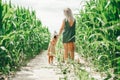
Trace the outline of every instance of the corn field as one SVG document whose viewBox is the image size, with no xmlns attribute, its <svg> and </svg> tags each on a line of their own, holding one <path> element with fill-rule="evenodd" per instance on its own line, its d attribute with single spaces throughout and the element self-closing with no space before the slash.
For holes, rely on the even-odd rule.
<svg viewBox="0 0 120 80">
<path fill-rule="evenodd" d="M 89 65 L 94 68 L 97 72 L 104 73 L 108 76 L 103 80 L 108 80 L 112 78 L 114 80 L 120 80 L 120 0 L 89 0 L 84 6 L 83 10 L 79 10 L 79 14 L 76 15 L 76 20 L 77 24 L 76 29 L 76 51 L 89 62 Z M 17 70 L 22 66 L 25 65 L 22 63 L 24 63 L 37 55 L 41 51 L 44 49 L 47 49 L 48 44 L 50 40 L 50 33 L 47 27 L 43 26 L 41 22 L 36 16 L 35 11 L 27 9 L 22 7 L 11 5 L 10 1 L 9 4 L 4 3 L 0 0 L 0 74 L 4 74 L 8 75 L 8 74 Z M 91 77 L 89 77 L 89 74 L 84 70 L 80 68 L 81 66 L 82 65 L 75 62 L 70 61 L 71 63 L 70 62 L 71 65 L 65 66 L 67 67 L 62 66 L 62 70 L 65 74 L 69 72 L 69 67 L 72 65 L 74 70 L 74 72 L 78 78 L 78 79 L 85 80 L 95 80 Z M 58 42 L 57 47 L 58 51 L 62 47 L 61 38 Z M 59 51 L 57 55 L 58 61 L 59 62 L 61 62 L 62 57 Z"/>
<path fill-rule="evenodd" d="M 47 48 L 50 38 L 50 33 L 48 29 L 48 28 L 42 26 L 42 25 L 41 21 L 36 18 L 36 16 L 35 11 L 30 10 L 22 7 L 16 6 L 11 5 L 10 1 L 9 4 L 4 3 L 0 0 L 0 73 L 5 74 L 9 74 L 10 72 L 18 70 L 23 64 L 24 63 L 28 60 L 32 58 L 36 55 L 42 50 Z"/>
<path fill-rule="evenodd" d="M 120 32 L 120 0 L 90 0 L 90 1 L 86 3 L 83 10 L 80 10 L 78 15 L 76 16 L 77 18 L 76 36 L 76 44 L 77 52 L 78 52 L 89 61 L 90 64 L 94 64 L 92 65 L 94 66 L 96 71 L 103 72 L 104 72 L 109 76 L 104 80 L 109 80 L 109 78 L 114 77 L 114 80 L 118 80 L 118 75 L 120 79 L 120 74 L 120 38 L 119 40 Z"/>
<path fill-rule="evenodd" d="M 76 51 L 83 57 L 84 57 L 89 64 L 89 66 L 93 67 L 96 72 L 102 73 L 107 75 L 104 80 L 120 80 L 120 0 L 91 0 L 87 2 L 86 3 L 81 11 L 80 9 L 79 12 L 80 13 L 76 15 L 77 22 L 76 31 Z M 75 62 L 71 64 L 75 66 L 74 67 L 76 76 L 81 80 L 94 80 L 94 79 L 89 77 L 87 73 L 82 69 L 81 70 L 81 65 L 80 65 Z M 62 48 L 61 39 L 58 44 L 58 48 Z M 59 54 L 58 56 L 60 58 L 61 58 Z M 59 58 L 58 61 L 60 60 Z M 86 76 L 84 75 L 87 74 Z M 63 69 L 64 71 L 64 68 Z"/>
</svg>

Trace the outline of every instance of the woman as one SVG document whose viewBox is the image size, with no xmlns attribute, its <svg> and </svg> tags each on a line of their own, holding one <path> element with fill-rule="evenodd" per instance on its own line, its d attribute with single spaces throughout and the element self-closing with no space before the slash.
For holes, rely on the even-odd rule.
<svg viewBox="0 0 120 80">
<path fill-rule="evenodd" d="M 74 60 L 74 55 L 75 43 L 74 45 L 75 39 L 75 30 L 76 22 L 73 16 L 72 12 L 70 8 L 68 8 L 64 9 L 64 11 L 65 19 L 63 20 L 62 25 L 59 32 L 59 37 L 63 31 L 63 38 L 64 52 L 64 60 L 67 60 L 69 55 L 70 55 L 70 58 Z"/>
</svg>

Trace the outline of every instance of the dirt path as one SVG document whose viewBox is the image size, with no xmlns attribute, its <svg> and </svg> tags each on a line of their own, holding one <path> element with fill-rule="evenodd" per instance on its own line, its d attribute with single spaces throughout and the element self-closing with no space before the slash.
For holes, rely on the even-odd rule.
<svg viewBox="0 0 120 80">
<path fill-rule="evenodd" d="M 60 67 L 59 69 L 56 63 L 56 66 L 54 62 L 54 65 L 52 65 L 48 64 L 47 59 L 47 51 L 43 51 L 40 55 L 37 56 L 28 63 L 27 66 L 21 68 L 21 71 L 18 71 L 13 78 L 8 79 L 11 80 L 65 80 L 63 79 L 64 77 L 64 76 L 61 72 Z M 95 80 L 103 80 L 103 79 L 100 74 L 93 71 L 90 67 L 86 66 L 84 66 L 83 69 L 87 71 L 94 79 L 95 77 Z M 75 59 L 76 61 L 79 57 L 80 63 L 81 63 L 85 65 L 86 65 L 87 62 L 81 57 L 78 55 L 77 54 L 79 53 L 75 53 Z M 69 77 L 71 80 L 72 80 L 71 77 Z M 70 74 L 70 73 L 68 74 L 69 76 Z M 75 79 L 74 79 L 73 80 L 77 80 Z M 70 72 L 72 73 L 74 72 Z"/>
<path fill-rule="evenodd" d="M 57 73 L 57 69 L 58 69 L 55 65 L 53 66 L 54 65 L 49 65 L 47 61 L 47 53 L 48 52 L 44 51 L 39 55 L 37 56 L 28 63 L 26 67 L 22 67 L 21 71 L 17 72 L 14 78 L 10 79 L 11 80 L 59 80 L 59 77 L 62 75 L 58 74 Z"/>
</svg>

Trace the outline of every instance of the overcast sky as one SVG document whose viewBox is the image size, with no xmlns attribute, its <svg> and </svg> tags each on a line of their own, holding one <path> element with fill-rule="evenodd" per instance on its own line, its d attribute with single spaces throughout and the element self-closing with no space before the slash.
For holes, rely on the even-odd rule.
<svg viewBox="0 0 120 80">
<path fill-rule="evenodd" d="M 42 24 L 48 27 L 51 33 L 52 33 L 56 30 L 58 32 L 60 28 L 63 18 L 64 20 L 63 9 L 67 7 L 71 8 L 74 14 L 77 13 L 78 13 L 78 9 L 81 9 L 82 7 L 82 5 L 84 5 L 85 0 L 11 0 L 12 4 L 21 6 L 32 9 L 36 11 L 36 15 L 38 18 L 39 19 L 42 21 Z M 3 0 L 3 2 L 6 1 L 10 1 L 8 0 Z"/>
</svg>

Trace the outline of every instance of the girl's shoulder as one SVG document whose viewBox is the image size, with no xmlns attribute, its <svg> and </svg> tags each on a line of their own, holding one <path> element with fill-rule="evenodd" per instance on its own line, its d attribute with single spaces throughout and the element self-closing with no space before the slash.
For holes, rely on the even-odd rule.
<svg viewBox="0 0 120 80">
<path fill-rule="evenodd" d="M 52 43 L 52 42 L 51 40 L 49 43 L 49 47 Z"/>
<path fill-rule="evenodd" d="M 52 40 L 51 39 L 50 44 L 52 44 Z"/>
</svg>

